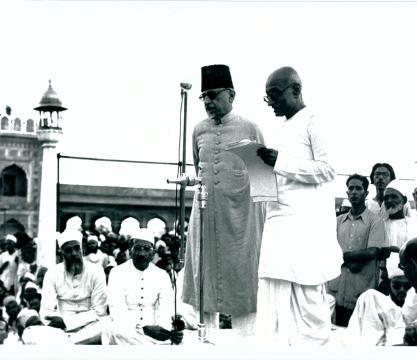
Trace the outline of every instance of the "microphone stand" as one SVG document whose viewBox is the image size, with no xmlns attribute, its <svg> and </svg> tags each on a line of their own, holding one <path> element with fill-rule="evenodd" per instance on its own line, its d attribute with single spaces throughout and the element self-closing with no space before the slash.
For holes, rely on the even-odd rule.
<svg viewBox="0 0 417 360">
<path fill-rule="evenodd" d="M 206 329 L 204 321 L 204 273 L 203 254 L 204 220 L 204 211 L 207 207 L 207 202 L 208 196 L 205 185 L 202 182 L 201 178 L 186 175 L 186 135 L 187 113 L 187 101 L 188 95 L 187 90 L 191 89 L 191 84 L 181 83 L 181 95 L 184 99 L 183 126 L 183 139 L 181 169 L 181 174 L 180 178 L 173 180 L 167 179 L 167 183 L 174 183 L 180 185 L 180 235 L 181 239 L 180 258 L 180 262 L 184 265 L 185 253 L 185 241 L 184 232 L 185 210 L 185 190 L 187 186 L 193 186 L 198 184 L 198 190 L 197 199 L 199 203 L 200 217 L 200 240 L 199 263 L 199 277 L 200 281 L 199 292 L 199 313 L 198 336 L 199 341 L 203 343 L 210 343 L 206 337 Z M 176 313 L 174 318 L 177 318 Z"/>
<path fill-rule="evenodd" d="M 198 268 L 199 276 L 199 315 L 198 334 L 198 338 L 200 342 L 205 343 L 210 343 L 206 337 L 206 329 L 204 319 L 204 252 L 203 248 L 204 234 L 204 214 L 207 204 L 208 194 L 206 190 L 206 186 L 202 182 L 201 178 L 189 176 L 183 174 L 180 178 L 173 180 L 167 180 L 168 183 L 180 184 L 184 189 L 188 186 L 193 186 L 198 184 L 198 188 L 197 199 L 199 204 L 200 216 L 200 228 L 199 261 L 199 270 Z"/>
<path fill-rule="evenodd" d="M 180 249 L 179 260 L 183 267 L 185 258 L 185 228 L 184 224 L 185 220 L 185 186 L 181 186 L 180 189 Z M 183 98 L 184 103 L 183 120 L 182 149 L 181 170 L 181 176 L 184 176 L 186 172 L 186 145 L 187 115 L 187 110 L 188 92 L 181 82 L 181 95 Z"/>
</svg>

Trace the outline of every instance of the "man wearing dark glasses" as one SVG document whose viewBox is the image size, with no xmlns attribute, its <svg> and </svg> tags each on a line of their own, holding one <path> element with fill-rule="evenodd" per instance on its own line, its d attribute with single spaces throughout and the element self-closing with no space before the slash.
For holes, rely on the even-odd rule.
<svg viewBox="0 0 417 360">
<path fill-rule="evenodd" d="M 334 208 L 334 198 L 330 184 L 336 177 L 326 145 L 325 137 L 328 132 L 303 102 L 301 78 L 292 67 L 282 67 L 272 73 L 266 83 L 266 95 L 263 100 L 273 109 L 276 117 L 286 117 L 277 135 L 277 145 L 275 149 L 259 148 L 258 154 L 277 176 L 278 201 L 269 203 L 264 227 L 259 265 L 259 280 L 257 316 L 257 332 L 260 337 L 270 339 L 282 345 L 315 344 L 325 344 L 329 339 L 331 331 L 330 312 L 325 286 L 326 282 L 339 276 L 342 262 L 342 252 L 337 241 Z"/>
<path fill-rule="evenodd" d="M 209 332 L 219 327 L 218 312 L 232 315 L 232 327 L 242 335 L 250 335 L 253 331 L 256 306 L 258 257 L 264 219 L 263 204 L 252 202 L 248 174 L 243 161 L 238 157 L 225 150 L 226 145 L 245 139 L 254 140 L 263 144 L 263 137 L 257 125 L 236 114 L 233 110 L 235 92 L 229 67 L 225 65 L 208 65 L 201 69 L 202 78 L 200 99 L 203 103 L 208 117 L 195 126 L 192 138 L 195 169 L 205 185 L 208 193 L 208 206 L 205 212 L 204 225 L 204 298 L 205 322 Z M 197 199 L 195 197 L 188 230 L 184 277 L 183 301 L 194 306 L 198 307 L 199 281 L 199 271 L 200 213 Z"/>
</svg>

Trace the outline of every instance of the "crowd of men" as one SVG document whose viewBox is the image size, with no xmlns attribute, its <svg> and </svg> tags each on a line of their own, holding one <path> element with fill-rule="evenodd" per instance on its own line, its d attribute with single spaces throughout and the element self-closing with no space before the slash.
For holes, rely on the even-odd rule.
<svg viewBox="0 0 417 360">
<path fill-rule="evenodd" d="M 178 258 L 180 243 L 177 233 L 168 234 L 165 225 L 148 222 L 146 229 L 134 218 L 124 220 L 117 235 L 112 232 L 112 224 L 105 218 L 97 220 L 93 230 L 86 232 L 79 217 L 69 218 L 64 231 L 57 236 L 57 264 L 48 270 L 36 263 L 36 243 L 26 234 L 7 234 L 0 256 L 0 302 L 3 306 L 0 321 L 0 343 L 41 344 L 45 341 L 79 344 L 186 344 L 197 336 L 189 333 L 198 328 L 200 340 L 205 338 L 204 330 L 215 337 L 217 330 L 228 322 L 233 334 L 255 342 L 266 341 L 281 345 L 330 344 L 336 339 L 340 345 L 417 345 L 417 216 L 406 197 L 410 195 L 397 179 L 393 167 L 387 163 L 375 163 L 368 176 L 353 174 L 346 181 L 347 200 L 335 215 L 335 197 L 331 186 L 336 174 L 332 165 L 335 160 L 326 145 L 327 132 L 323 124 L 303 102 L 301 78 L 292 67 L 283 67 L 273 71 L 266 81 L 264 100 L 277 116 L 285 119 L 278 132 L 276 148 L 260 146 L 256 154 L 260 163 L 269 167 L 276 180 L 276 197 L 252 197 L 248 172 L 242 159 L 227 150 L 228 145 L 242 140 L 262 144 L 263 136 L 257 125 L 233 112 L 233 103 L 236 95 L 229 67 L 225 65 L 210 65 L 202 68 L 201 95 L 208 117 L 196 125 L 193 132 L 193 149 L 195 169 L 208 191 L 208 209 L 202 215 L 196 193 L 189 223 L 184 270 Z M 370 184 L 375 187 L 375 197 L 368 197 Z M 417 187 L 412 194 L 416 205 Z M 204 278 L 200 271 L 202 258 Z"/>
<path fill-rule="evenodd" d="M 0 268 L 0 344 L 42 344 L 50 342 L 72 344 L 103 344 L 146 343 L 141 336 L 126 339 L 121 335 L 130 332 L 129 323 L 134 329 L 139 326 L 145 333 L 144 339 L 152 339 L 156 342 L 180 343 L 182 339 L 183 328 L 171 328 L 175 309 L 174 292 L 177 282 L 181 281 L 181 263 L 178 258 L 179 238 L 174 228 L 169 234 L 164 222 L 156 218 L 148 222 L 148 228 L 141 228 L 138 221 L 131 217 L 123 220 L 118 235 L 113 232 L 110 220 L 104 217 L 97 220 L 93 230 L 85 230 L 80 217 L 74 216 L 67 221 L 65 230 L 57 235 L 57 265 L 49 269 L 38 265 L 36 259 L 37 242 L 24 233 L 8 234 L 1 243 Z M 177 310 L 183 313 L 182 322 L 187 329 L 194 329 L 196 325 L 194 314 L 178 298 Z M 140 278 L 128 279 L 136 274 L 133 270 L 138 269 Z M 110 271 L 117 266 L 117 271 Z"/>
</svg>

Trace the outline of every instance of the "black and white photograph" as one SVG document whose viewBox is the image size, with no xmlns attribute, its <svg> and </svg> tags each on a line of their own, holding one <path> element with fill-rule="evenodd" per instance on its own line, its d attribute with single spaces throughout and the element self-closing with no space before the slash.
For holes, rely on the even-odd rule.
<svg viewBox="0 0 417 360">
<path fill-rule="evenodd" d="M 391 358 L 417 344 L 417 161 L 416 142 L 417 96 L 417 1 L 267 1 L 207 0 L 15 1 L 0 1 L 0 355 L 5 358 L 138 358 L 301 359 L 361 358 L 365 347 L 369 356 Z M 25 345 L 36 345 L 37 354 Z"/>
</svg>

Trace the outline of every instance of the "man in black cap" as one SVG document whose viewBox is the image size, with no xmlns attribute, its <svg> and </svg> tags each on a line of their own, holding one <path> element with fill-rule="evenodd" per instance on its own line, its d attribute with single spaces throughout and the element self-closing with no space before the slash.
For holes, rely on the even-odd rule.
<svg viewBox="0 0 417 360">
<path fill-rule="evenodd" d="M 218 312 L 232 315 L 232 327 L 238 330 L 241 335 L 252 335 L 256 309 L 258 259 L 264 216 L 262 203 L 255 203 L 251 201 L 249 178 L 243 161 L 238 157 L 225 150 L 226 145 L 246 138 L 263 144 L 263 136 L 256 125 L 233 112 L 233 104 L 235 93 L 229 67 L 225 65 L 212 65 L 202 67 L 201 99 L 204 104 L 208 117 L 195 126 L 192 137 L 194 161 L 196 171 L 206 186 L 208 194 L 208 207 L 205 212 L 204 223 L 204 298 L 205 322 L 208 329 L 218 328 Z M 199 289 L 199 265 L 200 213 L 197 199 L 195 196 L 188 232 L 188 241 L 186 251 L 183 296 L 183 301 L 197 308 Z"/>
</svg>

